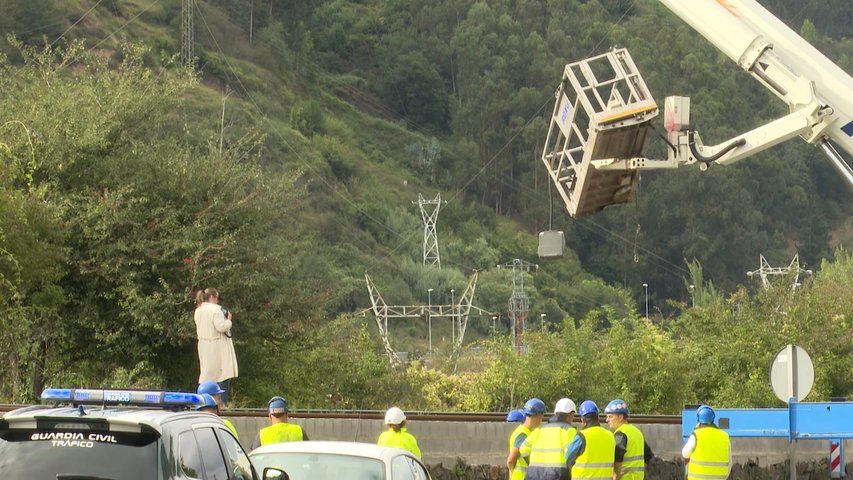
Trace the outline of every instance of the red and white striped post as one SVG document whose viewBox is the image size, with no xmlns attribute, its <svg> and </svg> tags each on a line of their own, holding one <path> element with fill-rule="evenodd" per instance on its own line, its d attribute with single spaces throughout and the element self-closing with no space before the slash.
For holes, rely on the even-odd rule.
<svg viewBox="0 0 853 480">
<path fill-rule="evenodd" d="M 830 474 L 830 478 L 845 478 L 843 451 L 843 439 L 834 439 L 830 441 L 829 466 Z"/>
</svg>

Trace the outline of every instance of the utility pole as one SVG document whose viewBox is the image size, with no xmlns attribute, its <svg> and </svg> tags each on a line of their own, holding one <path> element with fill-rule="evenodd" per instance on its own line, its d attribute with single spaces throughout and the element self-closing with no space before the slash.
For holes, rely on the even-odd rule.
<svg viewBox="0 0 853 480">
<path fill-rule="evenodd" d="M 432 314 L 431 309 L 432 311 L 431 293 L 434 289 L 429 287 L 428 292 L 428 308 L 427 312 L 428 324 L 428 342 L 429 342 L 428 346 L 430 355 L 432 354 L 432 335 L 431 326 Z"/>
<path fill-rule="evenodd" d="M 193 0 L 182 0 L 181 33 L 182 44 L 181 45 L 181 66 L 185 69 L 190 69 L 192 65 L 194 54 L 193 49 L 194 39 L 193 16 Z"/>
<path fill-rule="evenodd" d="M 512 284 L 512 292 L 508 304 L 509 314 L 511 322 L 515 341 L 516 353 L 521 355 L 521 335 L 525 328 L 526 320 L 529 314 L 529 298 L 525 292 L 523 283 L 524 273 L 533 270 L 538 270 L 538 265 L 519 259 L 515 259 L 510 262 L 501 265 L 497 265 L 497 268 L 506 268 L 511 267 L 513 271 Z"/>
<path fill-rule="evenodd" d="M 421 193 L 417 203 L 413 201 L 412 204 L 419 205 L 424 225 L 423 248 L 423 265 L 435 265 L 441 269 L 439 250 L 436 229 L 437 219 L 441 204 L 440 192 L 433 200 L 426 200 Z"/>
<path fill-rule="evenodd" d="M 456 329 L 455 308 L 456 308 L 455 297 L 455 289 L 451 289 L 451 313 L 452 337 L 452 341 L 455 346 Z"/>
<path fill-rule="evenodd" d="M 250 4 L 249 35 L 249 41 L 251 45 L 253 42 L 253 37 L 254 31 L 253 27 L 254 21 L 253 17 L 254 5 L 254 0 L 251 0 Z"/>
<path fill-rule="evenodd" d="M 220 127 L 219 152 L 220 158 L 222 157 L 224 138 L 224 123 L 225 117 L 226 99 L 230 96 L 231 92 L 230 88 L 226 85 L 226 90 L 222 100 L 222 107 Z"/>
</svg>

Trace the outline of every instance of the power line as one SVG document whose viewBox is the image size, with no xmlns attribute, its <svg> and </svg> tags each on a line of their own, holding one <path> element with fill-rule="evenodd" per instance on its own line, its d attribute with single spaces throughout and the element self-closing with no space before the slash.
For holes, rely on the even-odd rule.
<svg viewBox="0 0 853 480">
<path fill-rule="evenodd" d="M 131 18 L 117 29 L 105 37 L 96 44 L 88 49 L 90 51 L 96 48 L 113 36 L 128 26 L 132 23 L 139 17 L 146 12 L 155 5 L 159 3 L 162 0 L 155 0 L 146 7 Z"/>
<path fill-rule="evenodd" d="M 322 175 L 305 159 L 300 154 L 284 137 L 277 129 L 272 129 L 282 142 L 306 168 L 316 175 L 326 186 L 330 190 L 347 203 L 348 203 L 367 218 L 378 225 L 384 228 L 394 235 L 399 237 L 401 235 L 363 210 L 351 199 L 342 194 L 339 190 L 333 187 L 326 178 Z M 254 107 L 257 112 L 265 119 L 267 118 L 263 110 L 248 90 L 240 79 L 231 63 L 219 44 L 209 26 L 203 13 L 199 7 L 196 7 L 203 24 L 215 46 L 223 58 L 231 73 L 248 99 Z M 256 118 L 256 122 L 260 123 Z"/>
<path fill-rule="evenodd" d="M 103 0 L 99 0 L 91 7 L 79 18 L 60 35 L 48 46 L 52 46 L 51 47 L 55 44 L 84 19 L 88 16 L 88 14 L 94 10 Z"/>
<path fill-rule="evenodd" d="M 371 265 L 390 258 L 392 254 L 410 242 L 417 232 L 414 231 L 406 235 L 398 233 L 380 221 L 369 215 L 358 207 L 353 200 L 344 195 L 336 189 L 306 161 L 284 137 L 281 133 L 275 130 L 276 134 L 280 139 L 295 155 L 297 159 L 317 176 L 331 190 L 342 199 L 353 206 L 370 220 L 386 229 L 398 238 L 402 239 L 400 243 L 381 257 L 375 259 Z M 531 117 L 516 132 L 461 188 L 457 189 L 450 201 L 460 196 L 464 190 L 496 160 L 501 153 L 508 148 L 530 123 L 538 117 L 543 109 L 552 101 L 550 95 Z M 260 106 L 254 99 L 240 79 L 212 32 L 203 14 L 199 8 L 199 15 L 211 39 L 228 67 L 231 74 L 238 83 L 240 87 L 259 114 L 265 118 L 267 118 Z M 586 223 L 590 223 L 604 232 L 630 245 L 634 243 L 587 218 Z M 580 296 L 574 296 L 574 301 L 592 308 L 598 308 L 598 305 Z M 685 273 L 689 272 L 646 249 L 639 247 L 644 251 L 666 263 L 674 266 Z M 432 135 L 415 126 L 411 126 L 415 131 L 425 136 Z M 682 277 L 666 267 L 658 264 L 658 266 L 678 278 Z M 308 64 L 322 74 L 322 70 L 312 62 Z M 515 178 L 514 182 L 524 188 L 530 189 Z M 620 23 L 633 7 L 633 4 L 620 19 Z M 385 107 L 379 106 L 377 108 L 396 115 Z M 404 123 L 411 125 L 408 119 L 403 118 Z M 581 222 L 579 226 L 592 230 Z M 594 49 L 606 38 L 606 34 Z M 504 179 L 499 177 L 500 182 L 505 183 Z M 328 79 L 333 79 L 326 74 Z M 340 221 L 334 220 L 340 225 Z M 615 28 L 618 23 L 611 28 Z"/>
<path fill-rule="evenodd" d="M 588 218 L 574 220 L 574 224 L 587 230 L 597 234 L 610 241 L 616 243 L 623 242 L 628 245 L 633 245 L 633 242 Z M 657 259 L 649 262 L 650 264 L 666 271 L 679 279 L 683 277 L 679 273 L 689 274 L 689 271 L 677 265 L 647 249 L 638 246 L 638 249 Z M 515 189 L 528 198 L 534 200 L 543 200 L 542 196 L 544 195 L 531 188 L 517 180 L 509 181 L 503 179 L 499 179 L 504 185 Z M 667 264 L 675 269 L 669 268 Z"/>
<path fill-rule="evenodd" d="M 347 93 L 371 107 L 403 122 L 408 130 L 429 137 L 433 134 L 414 124 L 407 118 L 391 110 L 381 102 L 377 102 L 374 97 L 362 93 L 359 89 L 355 89 L 340 80 L 336 79 L 321 69 L 318 64 L 309 60 L 304 65 L 312 72 L 320 75 Z M 552 100 L 550 95 L 546 100 L 527 121 L 477 172 L 473 174 L 463 186 L 457 189 L 451 198 L 451 201 L 459 197 L 465 189 L 493 164 L 496 160 L 513 142 L 528 125 L 539 116 L 541 112 Z M 630 6 L 593 47 L 588 55 L 596 50 L 614 28 L 620 24 L 635 6 L 636 0 Z M 400 248 L 410 242 L 415 233 L 406 235 L 396 234 L 402 239 L 401 243 L 386 253 L 383 259 L 387 259 Z M 621 240 L 631 244 L 627 239 L 605 229 L 607 233 L 615 235 Z M 221 53 L 225 55 L 211 33 L 211 37 Z M 592 222 L 590 222 L 600 228 L 604 228 Z M 667 261 L 658 256 L 662 260 Z"/>
<path fill-rule="evenodd" d="M 276 134 L 280 139 L 297 157 L 306 166 L 331 190 L 377 225 L 381 226 L 403 241 L 376 261 L 385 260 L 405 245 L 409 243 L 416 232 L 405 235 L 395 231 L 382 222 L 374 218 L 357 207 L 353 200 L 343 195 L 336 189 L 306 161 L 284 137 L 276 129 Z M 505 151 L 530 123 L 538 117 L 542 110 L 553 100 L 549 97 L 537 110 L 495 154 L 475 173 L 468 180 L 463 186 L 457 189 L 451 198 L 451 201 L 459 197 L 466 188 L 489 167 Z M 199 8 L 199 14 L 212 41 L 228 66 L 231 73 L 255 108 L 262 116 L 266 117 L 261 108 L 248 91 L 240 79 L 212 32 L 202 12 Z M 592 225 L 607 234 L 628 245 L 635 243 L 591 220 L 583 221 Z M 678 271 L 689 274 L 687 270 L 675 264 L 645 248 L 639 247 L 642 251 L 664 263 L 673 267 Z M 592 50 L 590 54 L 605 40 L 610 31 L 620 24 L 636 4 L 635 0 L 614 25 L 605 34 Z M 655 262 L 651 263 L 680 278 L 678 273 L 667 267 Z M 427 137 L 432 134 L 416 126 L 410 128 Z M 387 108 L 372 103 L 376 108 L 394 115 L 398 115 Z M 313 62 L 307 62 L 308 66 L 323 74 L 322 70 Z M 530 188 L 516 180 L 513 180 L 526 188 Z M 327 79 L 334 81 L 331 77 L 325 74 Z M 408 124 L 408 120 L 404 118 L 404 122 Z M 580 225 L 592 230 L 581 223 Z"/>
</svg>

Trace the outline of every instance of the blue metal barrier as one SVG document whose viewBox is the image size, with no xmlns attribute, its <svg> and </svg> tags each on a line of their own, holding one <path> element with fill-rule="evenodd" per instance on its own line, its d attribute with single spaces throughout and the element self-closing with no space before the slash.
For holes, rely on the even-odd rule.
<svg viewBox="0 0 853 480">
<path fill-rule="evenodd" d="M 805 403 L 795 402 L 792 398 L 787 408 L 769 409 L 715 409 L 718 427 L 728 433 L 730 437 L 773 438 L 787 438 L 791 441 L 806 440 L 830 440 L 830 451 L 840 458 L 840 473 L 832 472 L 836 476 L 844 477 L 843 452 L 843 439 L 853 439 L 853 402 L 811 402 Z M 696 427 L 696 407 L 686 407 L 682 412 L 682 436 L 685 443 Z M 830 467 L 834 460 L 830 455 Z M 832 443 L 838 444 L 836 448 Z"/>
</svg>

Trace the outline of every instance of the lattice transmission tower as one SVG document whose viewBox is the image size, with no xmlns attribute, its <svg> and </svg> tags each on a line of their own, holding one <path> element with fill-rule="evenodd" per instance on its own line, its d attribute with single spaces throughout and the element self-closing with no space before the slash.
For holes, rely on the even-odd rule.
<svg viewBox="0 0 853 480">
<path fill-rule="evenodd" d="M 194 53 L 193 51 L 194 39 L 193 16 L 193 0 L 182 0 L 181 33 L 181 66 L 186 69 L 192 67 Z"/>
<path fill-rule="evenodd" d="M 433 200 L 428 200 L 419 193 L 419 200 L 411 203 L 419 205 L 424 225 L 423 246 L 423 265 L 435 265 L 439 268 L 441 268 L 438 242 L 436 230 L 437 217 L 442 203 L 439 192 Z"/>
<path fill-rule="evenodd" d="M 513 329 L 516 351 L 519 356 L 522 352 L 521 341 L 521 336 L 526 327 L 526 320 L 529 314 L 529 298 L 524 291 L 524 273 L 533 270 L 538 270 L 538 265 L 519 259 L 515 259 L 510 262 L 496 266 L 499 268 L 512 268 L 513 272 L 512 281 L 512 292 L 508 304 L 508 311 Z"/>
<path fill-rule="evenodd" d="M 792 285 L 792 290 L 796 289 L 800 284 L 799 280 L 800 274 L 812 274 L 812 271 L 801 267 L 799 261 L 798 254 L 795 254 L 788 267 L 771 267 L 768 262 L 762 254 L 760 254 L 760 265 L 759 269 L 753 271 L 747 272 L 747 276 L 751 277 L 757 274 L 760 278 L 763 286 L 767 290 L 770 286 L 769 276 L 786 276 L 794 271 L 794 277 Z"/>
<path fill-rule="evenodd" d="M 373 312 L 385 350 L 392 364 L 398 364 L 403 362 L 398 352 L 393 349 L 391 345 L 388 324 L 388 318 L 415 318 L 431 320 L 433 319 L 450 318 L 452 323 L 454 335 L 452 348 L 454 353 L 458 351 L 462 345 L 468 322 L 472 310 L 481 316 L 492 317 L 492 313 L 472 305 L 478 279 L 478 273 L 476 270 L 469 280 L 468 284 L 461 296 L 450 305 L 419 305 L 391 306 L 387 305 L 369 275 L 365 273 L 365 278 L 372 305 L 367 311 Z"/>
</svg>

